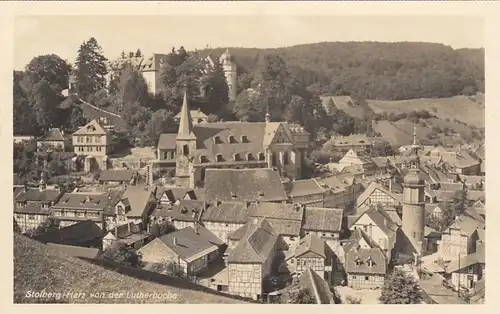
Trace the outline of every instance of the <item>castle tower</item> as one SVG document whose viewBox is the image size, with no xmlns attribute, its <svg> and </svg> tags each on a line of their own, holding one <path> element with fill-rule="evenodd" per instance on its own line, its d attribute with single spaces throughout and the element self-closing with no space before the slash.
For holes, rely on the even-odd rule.
<svg viewBox="0 0 500 314">
<path fill-rule="evenodd" d="M 228 96 L 230 101 L 234 101 L 237 96 L 237 67 L 233 60 L 231 55 L 227 49 L 220 57 L 220 61 L 222 65 L 226 79 L 228 87 Z"/>
<path fill-rule="evenodd" d="M 420 167 L 419 152 L 420 147 L 417 143 L 416 136 L 416 127 L 414 127 L 413 141 L 409 163 L 409 170 L 404 179 L 402 218 L 402 229 L 406 236 L 410 239 L 418 246 L 416 249 L 418 255 L 422 255 L 422 245 L 424 238 L 425 216 L 425 182 L 423 178 L 420 174 L 419 165 Z"/>
<path fill-rule="evenodd" d="M 197 139 L 193 131 L 192 119 L 187 99 L 187 92 L 185 92 L 181 112 L 178 132 L 176 140 L 176 185 L 187 188 L 194 188 L 194 183 L 193 160 L 196 153 L 197 145 Z"/>
</svg>

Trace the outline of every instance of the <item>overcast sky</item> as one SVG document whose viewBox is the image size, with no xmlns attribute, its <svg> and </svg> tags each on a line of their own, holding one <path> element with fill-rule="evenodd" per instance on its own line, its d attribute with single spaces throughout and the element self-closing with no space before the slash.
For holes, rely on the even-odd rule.
<svg viewBox="0 0 500 314">
<path fill-rule="evenodd" d="M 96 38 L 109 59 L 117 58 L 122 51 L 136 51 L 138 47 L 145 54 L 169 52 L 173 46 L 178 47 L 182 45 L 188 50 L 204 48 L 208 45 L 212 47 L 248 47 L 269 48 L 328 41 L 376 41 L 385 42 L 412 41 L 442 43 L 455 48 L 474 48 L 483 47 L 483 18 L 440 16 L 423 16 L 419 17 L 399 16 L 288 16 L 284 15 L 274 16 L 251 15 L 245 16 L 111 16 L 57 16 L 19 17 L 15 18 L 14 41 L 14 69 L 22 69 L 34 56 L 53 53 L 73 63 L 80 44 L 92 36 Z"/>
</svg>

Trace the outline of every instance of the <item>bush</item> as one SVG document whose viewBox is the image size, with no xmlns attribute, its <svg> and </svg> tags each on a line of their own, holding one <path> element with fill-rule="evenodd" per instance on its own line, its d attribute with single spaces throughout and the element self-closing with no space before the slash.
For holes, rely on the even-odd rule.
<svg viewBox="0 0 500 314">
<path fill-rule="evenodd" d="M 138 267 L 142 266 L 142 258 L 141 254 L 137 252 L 132 248 L 120 242 L 117 242 L 102 253 L 101 252 L 100 258 L 105 260 L 109 260 L 127 266 L 134 267 Z"/>
<path fill-rule="evenodd" d="M 362 303 L 362 299 L 361 297 L 351 296 L 350 295 L 346 297 L 346 304 L 360 304 Z"/>
</svg>

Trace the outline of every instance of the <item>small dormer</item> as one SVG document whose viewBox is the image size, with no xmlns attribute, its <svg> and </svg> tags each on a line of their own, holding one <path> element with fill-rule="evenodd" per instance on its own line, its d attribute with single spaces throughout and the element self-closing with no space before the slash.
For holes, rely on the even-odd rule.
<svg viewBox="0 0 500 314">
<path fill-rule="evenodd" d="M 214 136 L 213 138 L 214 144 L 223 144 L 223 143 L 219 136 Z"/>
<path fill-rule="evenodd" d="M 367 258 L 366 262 L 369 267 L 371 267 L 375 266 L 375 264 L 372 258 L 370 257 L 368 257 L 368 260 Z"/>
<path fill-rule="evenodd" d="M 248 137 L 246 135 L 242 135 L 241 138 L 241 143 L 249 143 Z"/>
<path fill-rule="evenodd" d="M 237 143 L 235 137 L 233 135 L 229 135 L 228 138 L 228 143 Z"/>
<path fill-rule="evenodd" d="M 216 161 L 219 162 L 223 162 L 224 160 L 223 161 L 223 156 L 221 154 L 217 154 L 216 157 Z"/>
<path fill-rule="evenodd" d="M 237 194 L 234 192 L 232 192 L 231 195 L 232 198 L 235 199 L 237 198 Z"/>
<path fill-rule="evenodd" d="M 95 126 L 91 125 L 88 125 L 86 129 L 87 129 L 87 132 L 95 132 L 96 130 Z"/>
<path fill-rule="evenodd" d="M 207 157 L 208 156 L 202 155 L 198 158 L 200 158 L 200 162 L 203 163 L 208 163 L 209 161 Z"/>
<path fill-rule="evenodd" d="M 363 265 L 363 261 L 358 257 L 356 257 L 355 262 L 356 266 L 361 266 Z"/>
<path fill-rule="evenodd" d="M 234 162 L 235 161 L 241 161 L 241 157 L 240 154 L 237 153 L 233 155 Z"/>
<path fill-rule="evenodd" d="M 251 153 L 247 153 L 246 156 L 248 161 L 250 161 L 255 160 L 253 154 Z"/>
<path fill-rule="evenodd" d="M 266 160 L 265 159 L 265 157 L 264 153 L 259 153 L 258 157 L 259 155 L 259 160 L 262 161 Z"/>
</svg>

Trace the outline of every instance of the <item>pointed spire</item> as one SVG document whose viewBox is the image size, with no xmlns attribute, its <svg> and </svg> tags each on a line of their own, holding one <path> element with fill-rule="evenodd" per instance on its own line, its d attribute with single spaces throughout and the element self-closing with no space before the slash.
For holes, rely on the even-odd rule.
<svg viewBox="0 0 500 314">
<path fill-rule="evenodd" d="M 419 145 L 417 144 L 416 129 L 416 125 L 414 122 L 413 131 L 413 143 L 414 147 L 416 145 Z"/>
<path fill-rule="evenodd" d="M 184 94 L 183 104 L 181 110 L 179 126 L 178 132 L 177 139 L 191 139 L 195 138 L 193 131 L 193 128 L 192 119 L 187 99 L 187 91 L 185 91 Z"/>
</svg>

